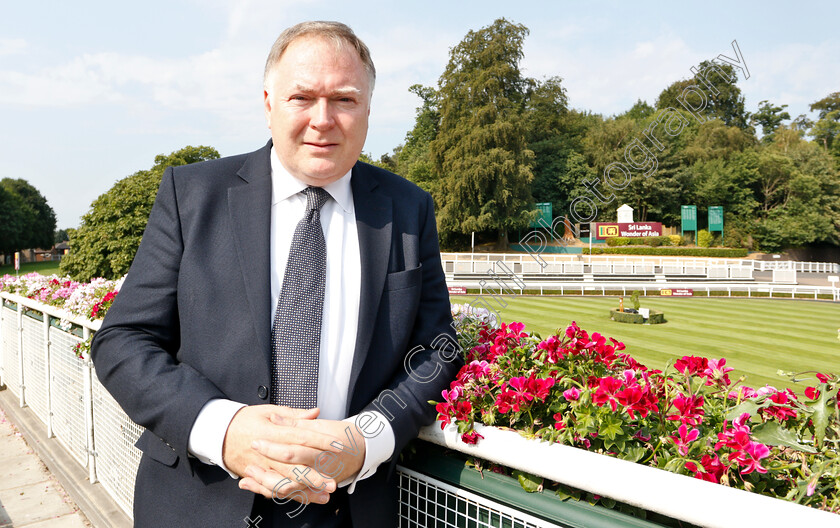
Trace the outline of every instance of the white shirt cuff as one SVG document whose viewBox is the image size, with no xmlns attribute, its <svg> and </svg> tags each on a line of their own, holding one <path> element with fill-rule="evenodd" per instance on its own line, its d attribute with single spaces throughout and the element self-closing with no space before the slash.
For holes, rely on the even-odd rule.
<svg viewBox="0 0 840 528">
<path fill-rule="evenodd" d="M 356 483 L 373 475 L 376 471 L 379 465 L 388 460 L 392 457 L 395 447 L 395 436 L 391 424 L 382 414 L 377 411 L 368 411 L 364 414 L 370 414 L 375 415 L 377 421 L 384 424 L 383 428 L 376 434 L 369 437 L 365 437 L 365 459 L 361 469 L 355 477 L 347 479 L 336 485 L 340 487 L 350 486 L 347 491 L 349 495 L 355 491 Z M 352 424 L 352 427 L 356 427 L 356 414 L 343 420 Z"/>
<path fill-rule="evenodd" d="M 214 399 L 209 401 L 203 406 L 196 419 L 191 430 L 188 441 L 188 452 L 205 464 L 218 466 L 225 470 L 231 477 L 236 479 L 240 477 L 230 471 L 223 463 L 223 446 L 227 429 L 235 414 L 247 405 L 225 399 Z"/>
</svg>

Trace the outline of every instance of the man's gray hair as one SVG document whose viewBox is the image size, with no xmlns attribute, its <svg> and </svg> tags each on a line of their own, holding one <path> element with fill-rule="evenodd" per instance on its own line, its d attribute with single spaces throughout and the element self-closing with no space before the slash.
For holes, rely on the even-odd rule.
<svg viewBox="0 0 840 528">
<path fill-rule="evenodd" d="M 374 65 L 367 45 L 357 37 L 351 28 L 343 23 L 330 21 L 310 21 L 300 23 L 285 30 L 281 33 L 273 45 L 267 59 L 264 74 L 264 84 L 267 89 L 269 76 L 287 48 L 294 40 L 306 36 L 315 36 L 327 39 L 333 42 L 337 49 L 341 49 L 345 45 L 350 45 L 358 54 L 369 76 L 371 92 L 374 86 L 376 74 Z"/>
</svg>

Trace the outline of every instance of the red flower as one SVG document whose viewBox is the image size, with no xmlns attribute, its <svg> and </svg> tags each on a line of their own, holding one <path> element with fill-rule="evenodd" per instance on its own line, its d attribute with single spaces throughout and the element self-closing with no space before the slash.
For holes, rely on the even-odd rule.
<svg viewBox="0 0 840 528">
<path fill-rule="evenodd" d="M 797 412 L 793 409 L 787 406 L 775 406 L 775 405 L 759 411 L 764 416 L 771 416 L 782 422 L 788 419 L 797 417 Z M 788 390 L 786 391 L 773 393 L 767 398 L 774 403 L 781 405 L 790 404 L 788 403 L 797 398 Z"/>
<path fill-rule="evenodd" d="M 731 383 L 727 373 L 734 370 L 733 368 L 725 366 L 726 362 L 725 358 L 721 358 L 720 360 L 711 359 L 707 360 L 707 368 L 702 373 L 706 378 L 706 385 L 717 384 L 724 387 L 730 385 Z"/>
<path fill-rule="evenodd" d="M 688 430 L 687 425 L 683 424 L 678 428 L 678 436 L 670 436 L 670 437 L 678 447 L 679 455 L 686 456 L 690 447 L 687 445 L 693 442 L 699 437 L 699 430 L 695 429 Z"/>
<path fill-rule="evenodd" d="M 609 376 L 598 380 L 598 388 L 595 392 L 592 398 L 593 402 L 600 407 L 609 402 L 611 408 L 614 413 L 617 409 L 617 404 L 616 393 L 622 386 L 622 382 L 613 377 Z"/>
<path fill-rule="evenodd" d="M 667 420 L 679 420 L 684 424 L 693 425 L 697 425 L 701 423 L 705 412 L 703 407 L 704 403 L 704 397 L 699 395 L 695 396 L 685 396 L 681 394 L 674 399 L 673 404 L 679 413 L 666 416 Z"/>
<path fill-rule="evenodd" d="M 461 438 L 464 443 L 473 445 L 477 443 L 479 439 L 485 438 L 474 430 L 468 433 L 462 434 Z"/>
<path fill-rule="evenodd" d="M 819 390 L 814 387 L 807 387 L 804 392 L 806 397 L 812 400 L 816 400 L 819 399 L 820 395 L 820 390 Z"/>
<path fill-rule="evenodd" d="M 705 358 L 693 356 L 685 356 L 675 362 L 674 366 L 676 370 L 687 376 L 694 375 L 699 375 L 703 373 L 708 366 L 708 360 Z"/>
<path fill-rule="evenodd" d="M 816 376 L 818 380 L 822 383 L 828 383 L 829 379 L 829 376 L 826 375 L 821 373 L 817 373 Z"/>
</svg>

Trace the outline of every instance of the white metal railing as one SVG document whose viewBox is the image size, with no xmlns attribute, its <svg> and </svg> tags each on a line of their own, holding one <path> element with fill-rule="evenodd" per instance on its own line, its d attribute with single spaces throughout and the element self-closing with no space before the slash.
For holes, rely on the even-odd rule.
<svg viewBox="0 0 840 528">
<path fill-rule="evenodd" d="M 144 429 L 129 419 L 98 380 L 91 362 L 76 356 L 73 347 L 86 339 L 101 326 L 101 322 L 75 317 L 60 309 L 17 295 L 0 292 L 0 385 L 5 385 L 18 399 L 21 407 L 28 406 L 45 425 L 48 437 L 55 437 L 73 458 L 83 467 L 87 468 L 90 483 L 99 482 L 126 514 L 130 516 L 133 504 L 133 485 L 141 452 L 133 446 Z M 73 326 L 67 330 L 58 326 L 61 320 L 70 322 Z"/>
<path fill-rule="evenodd" d="M 444 270 L 448 273 L 482 272 L 478 269 L 472 270 L 472 265 L 480 267 L 482 262 L 485 268 L 492 263 L 501 262 L 512 268 L 510 264 L 518 264 L 522 266 L 525 273 L 564 273 L 551 265 L 570 263 L 608 263 L 637 264 L 642 263 L 654 266 L 710 267 L 721 266 L 732 268 L 750 268 L 756 271 L 771 271 L 775 269 L 793 269 L 798 272 L 807 273 L 840 273 L 840 264 L 827 262 L 800 262 L 796 261 L 707 258 L 695 258 L 660 256 L 655 257 L 647 256 L 593 255 L 540 253 L 539 258 L 548 265 L 545 269 L 535 257 L 528 253 L 442 253 L 441 257 L 444 264 Z M 448 262 L 453 270 L 446 270 Z"/>
<path fill-rule="evenodd" d="M 524 288 L 518 283 L 501 276 L 502 284 L 491 280 L 459 280 L 447 279 L 447 286 L 459 286 L 475 290 L 481 295 L 486 293 L 493 295 L 506 294 L 521 295 L 527 292 L 543 294 L 576 295 L 610 295 L 619 291 L 625 296 L 637 290 L 644 296 L 654 295 L 659 296 L 660 290 L 689 289 L 693 290 L 694 296 L 725 297 L 760 297 L 798 299 L 820 299 L 840 302 L 840 288 L 828 286 L 782 285 L 770 283 L 739 283 L 685 282 L 670 281 L 666 282 L 612 282 L 584 281 L 568 282 L 556 281 L 524 282 Z"/>
<path fill-rule="evenodd" d="M 92 362 L 76 357 L 72 347 L 100 328 L 101 322 L 72 317 L 62 310 L 16 295 L 0 292 L 0 386 L 5 385 L 18 399 L 21 407 L 28 406 L 46 426 L 48 437 L 55 437 L 81 466 L 87 468 L 90 483 L 100 483 L 115 502 L 128 516 L 132 516 L 135 477 L 141 454 L 134 445 L 144 429 L 132 422 L 97 379 Z M 534 528 L 552 528 L 560 525 L 540 520 L 523 511 L 449 485 L 421 473 L 400 468 L 400 512 L 408 511 L 421 505 L 444 513 L 440 519 L 434 519 L 435 526 L 448 527 L 464 526 L 464 521 L 477 528 L 491 528 L 499 525 L 495 520 L 503 519 L 511 526 Z M 423 528 L 429 524 L 410 520 L 415 516 L 401 514 L 399 527 Z M 57 326 L 60 319 L 71 321 L 75 326 L 69 332 Z"/>
</svg>

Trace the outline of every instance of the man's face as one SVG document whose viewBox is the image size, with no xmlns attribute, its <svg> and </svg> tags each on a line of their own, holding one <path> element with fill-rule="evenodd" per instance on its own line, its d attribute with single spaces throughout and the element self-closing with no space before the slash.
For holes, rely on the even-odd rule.
<svg viewBox="0 0 840 528">
<path fill-rule="evenodd" d="M 275 149 L 282 164 L 292 175 L 308 185 L 323 186 L 339 179 L 350 170 L 359 157 L 366 138 L 370 108 L 371 87 L 367 72 L 355 49 L 345 44 L 339 52 L 333 43 L 323 38 L 305 36 L 294 41 L 288 46 L 268 78 L 264 98 L 265 112 Z"/>
</svg>

